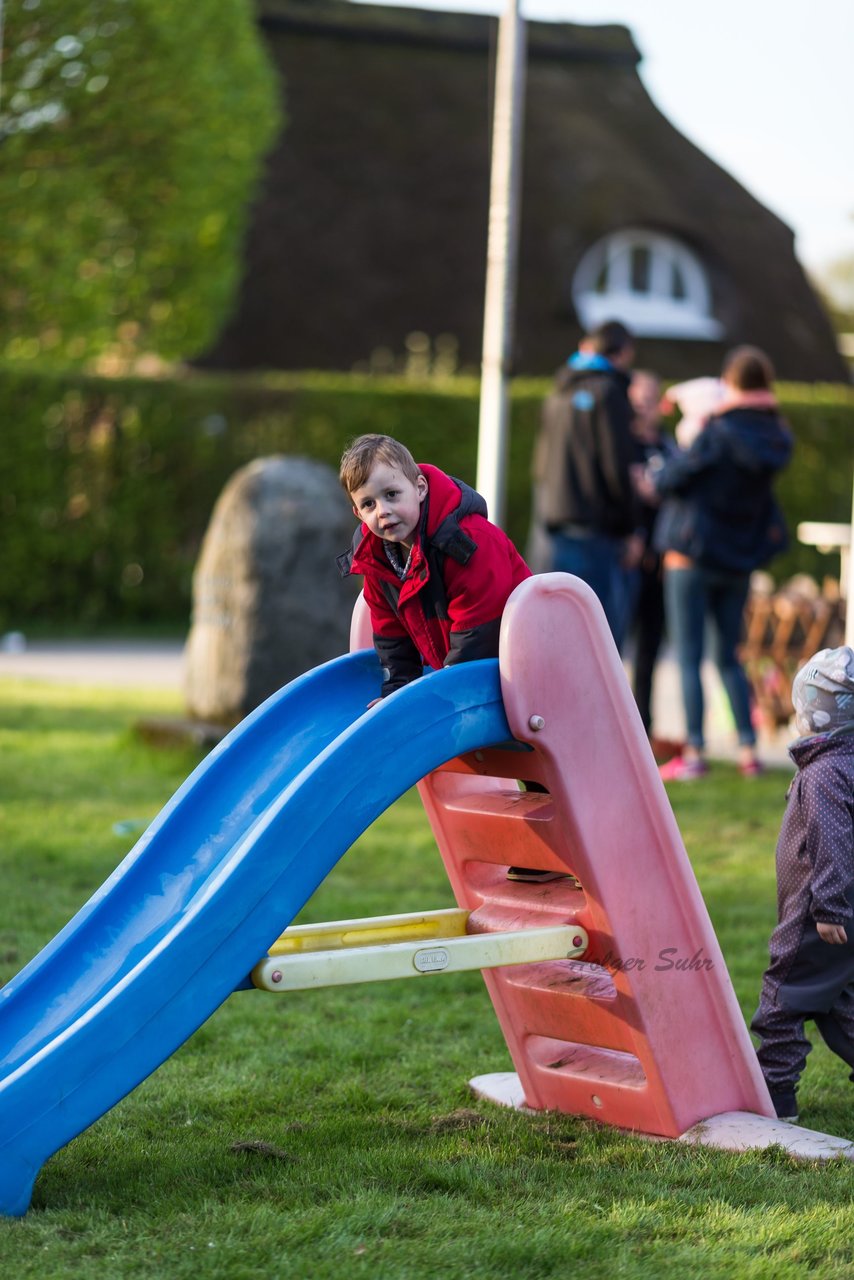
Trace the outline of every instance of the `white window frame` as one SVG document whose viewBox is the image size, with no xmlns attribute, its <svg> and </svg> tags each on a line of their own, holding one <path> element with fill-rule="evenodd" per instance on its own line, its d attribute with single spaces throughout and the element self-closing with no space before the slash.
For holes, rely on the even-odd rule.
<svg viewBox="0 0 854 1280">
<path fill-rule="evenodd" d="M 602 238 L 585 253 L 576 271 L 572 288 L 573 301 L 580 321 L 587 331 L 610 319 L 620 320 L 639 337 L 685 338 L 711 341 L 722 337 L 724 327 L 711 315 L 711 296 L 705 270 L 697 257 L 689 248 L 672 237 L 641 228 L 626 228 Z M 650 255 L 649 290 L 641 293 L 631 289 L 631 250 L 644 248 Z M 684 287 L 684 298 L 674 297 L 672 287 L 674 267 L 680 272 Z M 604 268 L 608 268 L 605 291 L 597 291 L 596 286 Z"/>
</svg>

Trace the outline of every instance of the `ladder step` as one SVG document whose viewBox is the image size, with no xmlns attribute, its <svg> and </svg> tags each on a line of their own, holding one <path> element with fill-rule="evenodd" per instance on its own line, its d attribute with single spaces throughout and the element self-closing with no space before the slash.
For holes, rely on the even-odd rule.
<svg viewBox="0 0 854 1280">
<path fill-rule="evenodd" d="M 485 786 L 483 780 L 473 778 L 467 782 L 461 775 L 435 775 L 436 819 L 441 825 L 444 837 L 457 851 L 461 862 L 468 864 L 480 861 L 495 865 L 524 866 L 547 870 L 566 871 L 571 868 L 574 853 L 570 834 L 565 825 L 557 821 L 554 800 L 549 794 L 508 788 L 490 779 Z"/>
<path fill-rule="evenodd" d="M 583 961 L 563 960 L 542 963 L 508 971 L 503 974 L 504 1001 L 509 1014 L 519 1020 L 527 1035 L 560 1042 L 569 1031 L 574 1042 L 620 1052 L 631 1052 L 635 1042 L 632 1030 L 634 1003 L 626 994 L 618 992 L 609 975 Z"/>
<path fill-rule="evenodd" d="M 529 748 L 515 750 L 492 747 L 466 753 L 447 762 L 434 772 L 434 777 L 442 774 L 475 775 L 482 777 L 540 780 L 540 761 L 536 753 Z"/>
<path fill-rule="evenodd" d="M 534 965 L 508 976 L 510 986 L 524 988 L 528 994 L 565 996 L 600 1002 L 612 1002 L 618 997 L 611 975 L 598 966 L 578 960 L 563 960 Z"/>
<path fill-rule="evenodd" d="M 468 816 L 488 817 L 542 823 L 553 822 L 556 808 L 549 794 L 508 789 L 483 793 L 463 791 L 446 800 L 444 806 L 447 813 L 464 814 Z"/>
<path fill-rule="evenodd" d="M 563 874 L 561 878 L 541 883 L 508 880 L 505 868 L 510 865 L 525 865 L 524 861 L 493 861 L 492 854 L 512 852 L 508 850 L 479 849 L 476 858 L 466 860 L 462 868 L 467 889 L 477 900 L 497 909 L 518 913 L 533 906 L 538 912 L 555 910 L 564 918 L 583 909 L 586 903 L 583 889 L 571 876 L 570 867 L 540 843 L 537 849 L 535 861 L 529 865 Z M 477 907 L 478 915 L 483 908 Z"/>
<path fill-rule="evenodd" d="M 540 1069 L 579 1078 L 585 1088 L 597 1085 L 609 1085 L 621 1088 L 641 1088 L 646 1082 L 646 1076 L 638 1058 L 628 1053 L 595 1046 L 531 1035 L 526 1042 L 526 1049 L 530 1058 Z"/>
</svg>

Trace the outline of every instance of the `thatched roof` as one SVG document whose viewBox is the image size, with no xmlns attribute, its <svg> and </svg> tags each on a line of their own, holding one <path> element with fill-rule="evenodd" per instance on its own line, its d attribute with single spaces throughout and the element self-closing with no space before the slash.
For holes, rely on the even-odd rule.
<svg viewBox="0 0 854 1280">
<path fill-rule="evenodd" d="M 479 366 L 485 269 L 492 89 L 497 21 L 483 16 L 350 4 L 342 0 L 262 0 L 258 21 L 282 76 L 288 123 L 271 160 L 247 248 L 247 275 L 237 311 L 207 362 L 229 367 L 350 367 L 381 346 L 400 352 L 410 331 L 456 335 L 464 364 Z M 614 229 L 641 225 L 687 243 L 705 265 L 723 335 L 720 343 L 662 341 L 642 343 L 641 358 L 672 378 L 717 370 L 722 348 L 746 340 L 768 348 L 782 377 L 830 380 L 846 376 L 828 322 L 796 260 L 792 231 L 672 126 L 652 103 L 637 73 L 638 50 L 624 27 L 529 23 L 516 361 L 520 372 L 547 373 L 562 360 L 580 335 L 570 290 L 577 264 L 593 242 Z"/>
</svg>

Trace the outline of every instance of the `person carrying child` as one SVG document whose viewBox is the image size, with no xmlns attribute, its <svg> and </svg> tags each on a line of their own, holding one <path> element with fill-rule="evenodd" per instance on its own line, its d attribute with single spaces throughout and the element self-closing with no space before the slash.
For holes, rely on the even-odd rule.
<svg viewBox="0 0 854 1280">
<path fill-rule="evenodd" d="M 797 1120 L 797 1088 L 811 1045 L 804 1033 L 804 1021 L 813 1020 L 829 1048 L 854 1069 L 854 782 L 854 649 L 845 646 L 818 651 L 794 678 L 792 694 L 798 738 L 789 749 L 798 771 L 791 784 L 776 853 L 778 922 L 770 941 L 770 963 L 763 977 L 760 1003 L 750 1027 L 760 1040 L 758 1058 L 778 1117 Z"/>
<path fill-rule="evenodd" d="M 653 547 L 663 555 L 666 626 L 679 665 L 687 733 L 685 751 L 660 767 L 663 780 L 689 782 L 707 774 L 704 734 L 704 694 L 701 672 L 708 627 L 713 643 L 713 655 L 730 703 L 738 735 L 740 772 L 748 779 L 761 773 L 752 718 L 751 689 L 738 652 L 751 573 L 785 549 L 788 537 L 783 513 L 773 491 L 776 478 L 790 461 L 794 436 L 780 415 L 773 389 L 774 369 L 768 356 L 756 347 L 741 346 L 726 354 L 721 375 L 727 396 L 688 450 L 635 477 L 641 497 L 662 502 L 653 533 Z"/>
</svg>

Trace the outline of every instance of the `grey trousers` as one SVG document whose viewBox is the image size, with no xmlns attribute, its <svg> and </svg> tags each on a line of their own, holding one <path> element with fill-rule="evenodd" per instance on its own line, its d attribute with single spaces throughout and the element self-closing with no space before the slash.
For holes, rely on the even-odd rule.
<svg viewBox="0 0 854 1280">
<path fill-rule="evenodd" d="M 805 1034 L 804 1025 L 807 1020 L 813 1020 L 827 1046 L 854 1070 L 854 988 L 849 984 L 837 996 L 828 1010 L 806 1011 L 787 1007 L 768 989 L 767 978 L 764 982 L 759 1006 L 751 1024 L 751 1029 L 761 1040 L 757 1053 L 760 1065 L 769 1088 L 775 1092 L 796 1088 L 812 1046 Z"/>
</svg>

